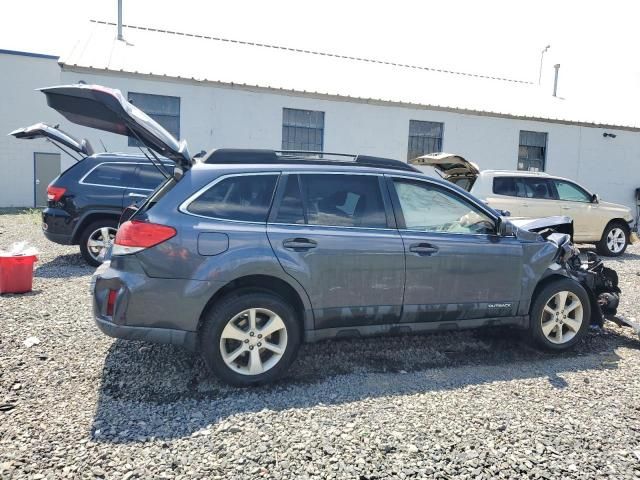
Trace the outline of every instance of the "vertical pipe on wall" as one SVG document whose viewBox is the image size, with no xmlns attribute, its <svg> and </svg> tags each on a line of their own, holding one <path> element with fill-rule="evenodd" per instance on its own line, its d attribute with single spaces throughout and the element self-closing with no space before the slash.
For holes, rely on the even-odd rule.
<svg viewBox="0 0 640 480">
<path fill-rule="evenodd" d="M 117 5 L 118 3 L 118 10 L 117 29 L 117 40 L 124 40 L 122 32 L 122 0 L 118 0 Z"/>
<path fill-rule="evenodd" d="M 554 67 L 555 71 L 554 84 L 553 91 L 553 95 L 554 97 L 557 96 L 557 89 L 559 72 L 560 64 L 555 64 Z"/>
</svg>

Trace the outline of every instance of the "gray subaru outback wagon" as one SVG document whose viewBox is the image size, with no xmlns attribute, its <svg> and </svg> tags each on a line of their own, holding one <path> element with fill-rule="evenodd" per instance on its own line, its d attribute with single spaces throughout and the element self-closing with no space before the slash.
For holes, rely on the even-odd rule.
<svg viewBox="0 0 640 480">
<path fill-rule="evenodd" d="M 555 232 L 543 221 L 534 222 L 538 231 L 518 227 L 457 186 L 427 176 L 403 162 L 366 156 L 259 150 L 217 149 L 198 159 L 190 158 L 186 146 L 123 98 L 119 91 L 97 86 L 77 85 L 43 89 L 49 105 L 73 122 L 138 138 L 146 147 L 151 161 L 159 154 L 175 162 L 175 172 L 140 207 L 129 212 L 120 225 L 109 260 L 99 267 L 93 279 L 94 314 L 97 325 L 107 336 L 180 345 L 200 351 L 209 369 L 223 380 L 240 386 L 268 382 L 282 375 L 294 359 L 301 342 L 341 336 L 411 332 L 496 325 L 521 327 L 539 347 L 557 351 L 572 347 L 584 336 L 589 324 L 615 312 L 619 296 L 616 274 L 593 255 L 583 258 L 571 243 L 569 235 Z"/>
</svg>

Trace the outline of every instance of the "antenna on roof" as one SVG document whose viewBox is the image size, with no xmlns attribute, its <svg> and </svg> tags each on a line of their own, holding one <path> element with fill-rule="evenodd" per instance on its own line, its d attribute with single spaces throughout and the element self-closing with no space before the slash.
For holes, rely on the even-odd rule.
<svg viewBox="0 0 640 480">
<path fill-rule="evenodd" d="M 117 33 L 117 40 L 124 41 L 124 39 L 122 31 L 122 0 L 118 0 L 118 6 Z"/>
</svg>

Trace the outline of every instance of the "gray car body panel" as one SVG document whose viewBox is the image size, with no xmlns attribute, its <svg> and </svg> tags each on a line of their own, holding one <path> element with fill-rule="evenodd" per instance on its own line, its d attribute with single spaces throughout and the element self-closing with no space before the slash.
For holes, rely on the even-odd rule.
<svg viewBox="0 0 640 480">
<path fill-rule="evenodd" d="M 97 320 L 104 323 L 104 304 L 108 289 L 115 285 L 128 293 L 119 298 L 113 323 L 122 329 L 112 328 L 106 334 L 131 338 L 147 337 L 157 341 L 190 346 L 193 338 L 176 335 L 176 331 L 196 332 L 211 299 L 229 283 L 247 276 L 258 275 L 276 278 L 289 284 L 300 297 L 305 313 L 304 325 L 305 339 L 311 341 L 333 336 L 435 330 L 443 328 L 467 328 L 496 324 L 526 327 L 531 296 L 538 282 L 547 275 L 557 274 L 567 276 L 555 262 L 559 247 L 537 234 L 518 230 L 517 236 L 428 234 L 393 228 L 375 229 L 228 221 L 203 217 L 181 211 L 180 206 L 198 191 L 225 175 L 260 173 L 353 173 L 408 177 L 438 185 L 460 196 L 497 222 L 499 214 L 465 191 L 450 183 L 422 175 L 377 168 L 306 165 L 214 165 L 196 164 L 154 207 L 142 213 L 142 220 L 175 227 L 179 234 L 161 244 L 133 255 L 113 258 L 110 265 L 96 276 L 94 299 Z M 321 240 L 322 247 L 311 253 L 301 253 L 281 248 L 283 239 L 307 236 Z M 415 240 L 438 242 L 441 249 L 437 256 L 419 258 L 403 251 Z M 152 333 L 143 329 L 155 327 L 162 329 L 164 333 Z M 203 248 L 203 238 L 213 242 Z"/>
</svg>

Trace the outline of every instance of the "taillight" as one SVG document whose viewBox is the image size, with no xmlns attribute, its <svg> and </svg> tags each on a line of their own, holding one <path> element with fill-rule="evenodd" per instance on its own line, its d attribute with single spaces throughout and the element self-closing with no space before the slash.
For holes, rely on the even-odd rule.
<svg viewBox="0 0 640 480">
<path fill-rule="evenodd" d="M 61 187 L 49 186 L 48 185 L 47 192 L 47 197 L 49 201 L 51 201 L 55 202 L 59 201 L 66 191 L 66 188 Z"/>
<path fill-rule="evenodd" d="M 108 316 L 113 316 L 115 303 L 117 298 L 117 295 L 118 291 L 116 290 L 109 290 L 107 299 L 106 314 Z"/>
<path fill-rule="evenodd" d="M 112 253 L 114 255 L 122 255 L 134 253 L 159 244 L 175 236 L 177 232 L 173 227 L 136 220 L 130 220 L 122 224 L 118 229 L 114 243 Z"/>
</svg>

